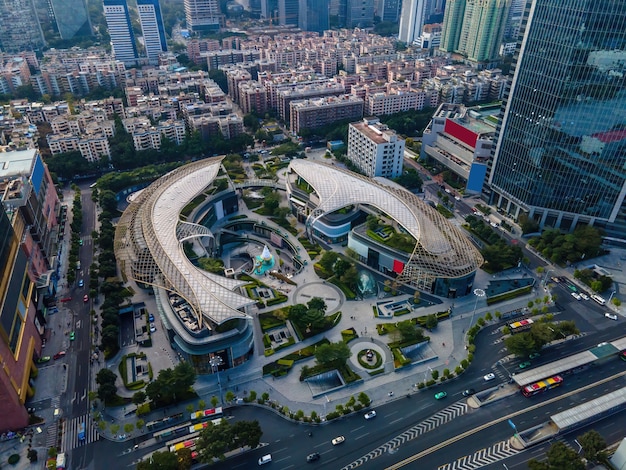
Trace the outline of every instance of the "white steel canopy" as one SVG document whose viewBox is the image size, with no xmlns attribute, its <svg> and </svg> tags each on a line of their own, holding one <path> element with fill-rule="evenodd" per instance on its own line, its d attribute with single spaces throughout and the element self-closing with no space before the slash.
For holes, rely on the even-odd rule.
<svg viewBox="0 0 626 470">
<path fill-rule="evenodd" d="M 179 216 L 183 208 L 210 185 L 218 174 L 222 158 L 214 158 L 186 165 L 167 174 L 152 184 L 133 200 L 122 216 L 116 230 L 115 243 L 116 254 L 123 270 L 132 278 L 140 282 L 156 285 L 176 293 L 186 300 L 194 312 L 198 324 L 202 327 L 204 315 L 218 325 L 230 319 L 248 317 L 240 310 L 254 301 L 233 291 L 247 282 L 215 275 L 199 269 L 191 263 L 185 254 L 179 237 L 188 238 L 189 224 L 180 220 Z M 211 235 L 207 228 L 202 235 Z M 161 277 L 166 285 L 159 285 Z"/>
<path fill-rule="evenodd" d="M 399 279 L 403 282 L 413 283 L 415 277 L 421 277 L 425 281 L 434 277 L 453 278 L 468 275 L 476 271 L 483 261 L 482 256 L 461 231 L 418 197 L 402 188 L 383 185 L 371 179 L 349 171 L 340 169 L 335 166 L 303 160 L 293 160 L 289 168 L 309 183 L 319 198 L 318 206 L 308 215 L 307 226 L 311 226 L 321 216 L 351 204 L 362 204 L 373 206 L 393 219 L 417 240 L 414 250 Z"/>
</svg>

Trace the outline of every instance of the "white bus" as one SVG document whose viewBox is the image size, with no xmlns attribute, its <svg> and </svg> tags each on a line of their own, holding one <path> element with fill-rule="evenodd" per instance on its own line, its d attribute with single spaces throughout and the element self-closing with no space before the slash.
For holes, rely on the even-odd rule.
<svg viewBox="0 0 626 470">
<path fill-rule="evenodd" d="M 605 305 L 606 304 L 606 300 L 598 295 L 597 294 L 593 294 L 592 296 L 591 294 L 591 298 L 599 304 L 601 305 Z"/>
</svg>

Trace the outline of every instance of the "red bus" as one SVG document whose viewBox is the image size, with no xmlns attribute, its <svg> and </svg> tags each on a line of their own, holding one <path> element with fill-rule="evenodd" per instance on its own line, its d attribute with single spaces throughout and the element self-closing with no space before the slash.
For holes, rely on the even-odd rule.
<svg viewBox="0 0 626 470">
<path fill-rule="evenodd" d="M 522 320 L 511 323 L 508 325 L 510 330 L 511 334 L 515 334 L 521 331 L 526 331 L 524 330 L 530 329 L 533 324 L 534 323 L 532 319 L 526 319 Z"/>
<path fill-rule="evenodd" d="M 522 388 L 522 394 L 527 397 L 530 397 L 537 394 L 559 386 L 563 383 L 563 378 L 558 375 L 554 376 L 526 386 Z"/>
</svg>

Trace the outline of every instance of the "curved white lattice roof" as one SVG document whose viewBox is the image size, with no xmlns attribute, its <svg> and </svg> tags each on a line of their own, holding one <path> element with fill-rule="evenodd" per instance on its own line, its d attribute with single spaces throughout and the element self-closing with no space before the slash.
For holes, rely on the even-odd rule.
<svg viewBox="0 0 626 470">
<path fill-rule="evenodd" d="M 482 256 L 463 234 L 440 214 L 413 194 L 394 185 L 383 185 L 369 178 L 330 165 L 303 160 L 293 160 L 289 168 L 309 183 L 319 198 L 319 204 L 309 216 L 309 225 L 323 215 L 337 210 L 348 205 L 357 203 L 373 206 L 393 219 L 418 241 L 407 267 L 412 263 L 428 270 L 432 275 L 440 277 L 460 277 L 474 272 L 482 263 Z"/>
<path fill-rule="evenodd" d="M 206 160 L 187 165 L 167 174 L 145 189 L 142 194 L 133 201 L 122 216 L 116 232 L 116 253 L 120 252 L 120 258 L 128 260 L 134 264 L 131 277 L 134 271 L 146 272 L 149 263 L 156 266 L 169 285 L 164 287 L 177 293 L 186 300 L 194 311 L 199 325 L 202 325 L 204 316 L 219 324 L 233 318 L 242 318 L 247 316 L 238 309 L 254 303 L 251 299 L 238 294 L 234 290 L 246 282 L 211 274 L 199 269 L 188 260 L 177 234 L 181 232 L 179 224 L 186 224 L 180 220 L 179 216 L 183 208 L 210 185 L 217 175 L 221 164 L 221 158 Z M 146 249 L 150 255 L 147 260 Z M 145 282 L 145 278 L 138 281 Z"/>
</svg>

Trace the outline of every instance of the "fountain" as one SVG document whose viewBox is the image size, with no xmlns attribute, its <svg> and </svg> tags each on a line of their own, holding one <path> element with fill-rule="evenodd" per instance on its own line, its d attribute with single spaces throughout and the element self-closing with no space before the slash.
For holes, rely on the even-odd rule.
<svg viewBox="0 0 626 470">
<path fill-rule="evenodd" d="M 260 256 L 256 256 L 254 260 L 254 265 L 253 274 L 258 275 L 263 275 L 267 271 L 272 269 L 275 265 L 275 261 L 273 256 L 267 246 L 266 244 Z"/>
</svg>

